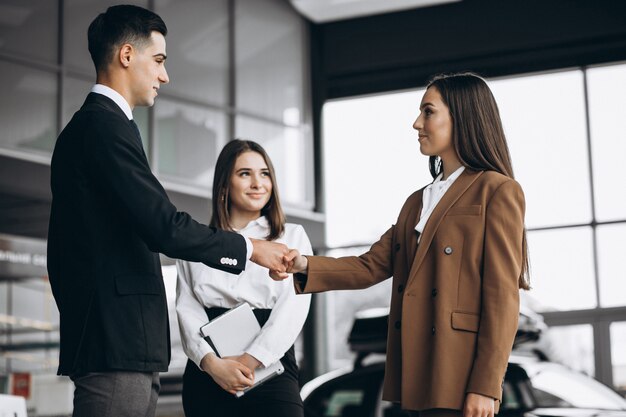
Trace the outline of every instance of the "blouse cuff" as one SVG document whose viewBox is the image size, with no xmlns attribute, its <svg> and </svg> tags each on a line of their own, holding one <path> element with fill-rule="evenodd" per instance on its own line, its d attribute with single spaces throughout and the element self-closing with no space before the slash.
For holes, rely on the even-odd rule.
<svg viewBox="0 0 626 417">
<path fill-rule="evenodd" d="M 253 345 L 246 349 L 246 353 L 247 353 L 257 359 L 263 366 L 265 368 L 271 365 L 281 358 L 276 358 L 275 354 L 257 345 Z"/>
</svg>

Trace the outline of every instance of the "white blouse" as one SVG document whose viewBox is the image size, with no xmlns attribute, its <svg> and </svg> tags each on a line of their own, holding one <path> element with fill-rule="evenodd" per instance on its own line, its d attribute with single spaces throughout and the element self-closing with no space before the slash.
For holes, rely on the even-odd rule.
<svg viewBox="0 0 626 417">
<path fill-rule="evenodd" d="M 445 180 L 441 180 L 443 173 L 439 174 L 436 179 L 423 190 L 422 204 L 422 208 L 419 221 L 415 227 L 415 229 L 419 234 L 418 243 L 426 224 L 434 209 L 448 189 L 461 174 L 466 167 L 462 166 L 455 171 Z"/>
<path fill-rule="evenodd" d="M 295 341 L 301 330 L 308 314 L 311 295 L 295 295 L 292 276 L 282 281 L 275 281 L 270 278 L 268 269 L 251 262 L 247 263 L 246 268 L 241 274 L 237 275 L 211 268 L 203 264 L 178 260 L 177 265 L 178 272 L 176 308 L 180 329 L 183 349 L 188 357 L 199 366 L 203 357 L 214 350 L 202 337 L 199 331 L 200 327 L 209 321 L 204 308 L 216 307 L 231 308 L 245 301 L 253 308 L 272 309 L 271 315 L 254 342 L 246 351 L 266 366 L 278 361 Z M 286 223 L 284 235 L 275 240 L 306 255 L 312 255 L 311 245 L 306 233 L 301 225 Z M 248 238 L 265 239 L 270 230 L 268 221 L 264 216 L 247 224 L 239 233 Z"/>
</svg>

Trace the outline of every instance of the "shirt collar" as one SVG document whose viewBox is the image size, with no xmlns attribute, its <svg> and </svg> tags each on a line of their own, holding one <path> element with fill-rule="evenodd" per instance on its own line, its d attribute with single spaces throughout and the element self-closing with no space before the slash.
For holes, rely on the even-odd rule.
<svg viewBox="0 0 626 417">
<path fill-rule="evenodd" d="M 124 97 L 119 93 L 113 89 L 109 87 L 102 84 L 96 84 L 92 87 L 91 92 L 103 95 L 109 98 L 115 102 L 125 114 L 129 120 L 133 119 L 132 109 Z"/>
<path fill-rule="evenodd" d="M 254 226 L 257 225 L 264 228 L 268 228 L 269 226 L 269 222 L 265 216 L 262 216 L 258 218 L 249 222 L 242 230 L 241 228 L 242 231 Z"/>
<path fill-rule="evenodd" d="M 461 166 L 451 174 L 446 180 L 442 180 L 443 172 L 439 174 L 435 180 L 434 179 L 433 184 L 441 182 L 443 186 L 443 184 L 451 183 L 455 181 L 461 174 L 464 171 L 465 167 Z"/>
</svg>

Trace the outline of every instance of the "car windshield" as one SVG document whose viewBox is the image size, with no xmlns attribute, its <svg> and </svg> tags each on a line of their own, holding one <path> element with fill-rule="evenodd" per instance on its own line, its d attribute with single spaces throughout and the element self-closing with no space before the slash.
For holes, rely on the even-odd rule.
<svg viewBox="0 0 626 417">
<path fill-rule="evenodd" d="M 565 407 L 588 408 L 608 410 L 626 410 L 626 400 L 605 386 L 591 378 L 566 368 L 549 366 L 542 369 L 530 377 L 536 403 L 536 407 Z"/>
</svg>

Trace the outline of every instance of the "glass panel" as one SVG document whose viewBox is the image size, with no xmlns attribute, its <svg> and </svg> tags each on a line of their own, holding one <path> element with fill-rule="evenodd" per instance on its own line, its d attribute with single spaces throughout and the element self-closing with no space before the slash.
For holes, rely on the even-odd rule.
<svg viewBox="0 0 626 417">
<path fill-rule="evenodd" d="M 614 388 L 623 394 L 626 393 L 626 322 L 616 322 L 610 325 L 611 352 L 612 356 L 613 374 L 613 384 Z"/>
<path fill-rule="evenodd" d="M 181 104 L 162 98 L 155 103 L 156 122 L 157 170 L 161 178 L 185 184 L 191 184 L 210 189 L 212 185 L 214 168 L 217 156 L 224 143 L 226 124 L 226 119 L 224 115 L 201 107 Z"/>
<path fill-rule="evenodd" d="M 272 124 L 249 118 L 238 116 L 236 120 L 236 137 L 253 140 L 261 144 L 270 157 L 275 168 L 282 204 L 308 209 L 313 208 L 313 161 L 312 142 L 309 136 L 304 133 L 302 129 L 288 127 Z"/>
<path fill-rule="evenodd" d="M 12 371 L 51 371 L 56 370 L 58 350 L 50 347 L 58 345 L 59 337 L 58 329 L 59 315 L 47 280 L 40 278 L 19 280 L 11 284 L 10 299 L 11 311 L 7 312 L 11 319 L 15 321 L 8 329 L 8 337 L 4 340 L 15 347 L 7 349 L 4 353 L 5 358 L 10 359 L 10 366 Z M 5 292 L 4 299 L 9 301 Z"/>
<path fill-rule="evenodd" d="M 596 209 L 596 216 L 598 220 L 626 219 L 626 187 L 615 185 L 622 184 L 626 181 L 626 172 L 623 168 L 623 158 L 626 153 L 626 108 L 623 103 L 626 92 L 626 64 L 587 70 L 589 102 L 589 109 L 594 175 L 594 185 Z"/>
<path fill-rule="evenodd" d="M 583 80 L 581 70 L 531 76 L 491 81 L 490 85 L 498 103 L 513 160 L 516 177 L 524 188 L 527 204 L 526 223 L 529 228 L 590 222 L 591 218 L 590 179 L 588 169 L 588 156 L 586 132 Z"/>
<path fill-rule="evenodd" d="M 591 308 L 596 306 L 596 293 L 594 277 L 592 242 L 592 230 L 588 227 L 528 232 L 529 255 L 531 264 L 531 290 L 526 298 L 530 307 L 537 311 L 565 310 Z M 567 288 L 567 296 L 558 296 L 564 292 Z"/>
<path fill-rule="evenodd" d="M 89 82 L 71 77 L 66 77 L 64 84 L 63 127 L 67 125 L 75 113 L 79 110 L 93 86 L 93 82 Z M 137 124 L 141 133 L 143 145 L 147 155 L 149 155 L 148 118 L 148 107 L 136 107 L 133 111 L 134 120 Z"/>
<path fill-rule="evenodd" d="M 168 28 L 167 43 L 167 67 L 170 83 L 162 90 L 167 93 L 171 92 L 201 100 L 223 105 L 227 103 L 226 89 L 228 82 L 228 17 L 227 2 L 223 0 L 204 1 L 200 0 L 156 0 L 156 11 L 166 23 Z"/>
<path fill-rule="evenodd" d="M 94 81 L 87 81 L 70 77 L 65 77 L 63 87 L 64 88 L 62 123 L 64 128 L 73 116 L 81 107 L 94 84 Z"/>
<path fill-rule="evenodd" d="M 593 329 L 591 325 L 578 325 L 550 327 L 545 334 L 547 345 L 545 354 L 553 361 L 564 364 L 570 368 L 584 373 L 590 376 L 595 376 L 595 370 L 593 336 Z"/>
<path fill-rule="evenodd" d="M 334 101 L 326 103 L 323 109 L 323 137 L 324 185 L 326 193 L 326 241 L 328 246 L 335 246 L 374 242 L 395 222 L 403 204 L 410 194 L 432 181 L 428 168 L 428 158 L 420 154 L 417 132 L 411 127 L 419 112 L 419 106 L 424 90 Z M 359 210 L 353 210 L 358 204 Z"/>
<path fill-rule="evenodd" d="M 303 21 L 287 2 L 276 0 L 259 2 L 258 0 L 243 0 L 236 2 L 236 83 L 237 87 L 236 98 L 237 107 L 270 117 L 289 125 L 296 125 L 302 121 L 303 95 L 305 90 L 304 69 L 307 55 L 303 40 Z"/>
<path fill-rule="evenodd" d="M 3 128 L 0 133 L 0 146 L 5 148 L 49 154 L 53 148 L 56 138 L 57 83 L 55 74 L 44 72 L 18 65 L 0 61 L 0 89 L 3 93 L 0 97 L 0 106 L 3 110 L 0 114 L 0 124 Z"/>
<path fill-rule="evenodd" d="M 626 306 L 626 273 L 623 260 L 624 254 L 624 248 L 626 248 L 626 224 L 614 224 L 612 225 L 601 226 L 597 227 L 598 248 L 599 279 L 600 291 L 600 303 L 602 307 Z"/>
<path fill-rule="evenodd" d="M 58 15 L 58 1 L 18 0 L 3 0 L 0 6 L 0 51 L 8 53 L 57 63 Z"/>
<path fill-rule="evenodd" d="M 88 49 L 87 33 L 89 25 L 100 13 L 104 13 L 109 6 L 120 4 L 118 0 L 65 0 L 64 17 L 64 55 L 63 57 L 65 65 L 72 67 L 88 74 L 95 74 L 95 70 Z M 123 4 L 131 4 L 146 7 L 148 1 L 144 0 L 125 0 Z"/>
</svg>

